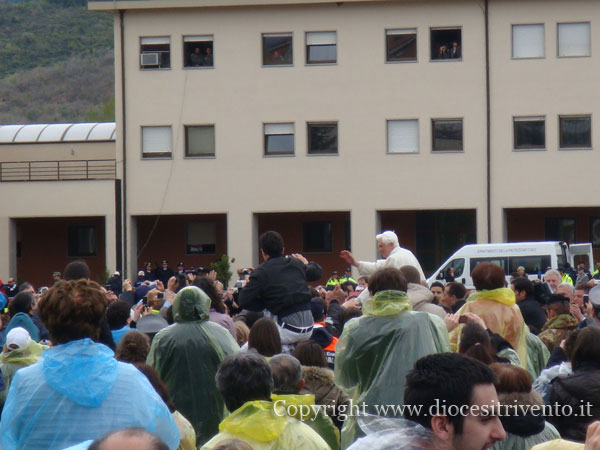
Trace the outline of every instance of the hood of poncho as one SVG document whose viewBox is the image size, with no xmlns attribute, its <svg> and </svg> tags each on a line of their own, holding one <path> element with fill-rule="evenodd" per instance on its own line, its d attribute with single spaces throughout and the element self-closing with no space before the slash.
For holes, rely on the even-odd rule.
<svg viewBox="0 0 600 450">
<path fill-rule="evenodd" d="M 219 425 L 219 431 L 249 438 L 259 442 L 269 442 L 278 438 L 283 432 L 287 424 L 287 419 L 285 413 L 279 415 L 275 412 L 273 403 L 268 401 L 250 401 L 243 405 L 222 421 Z"/>
<path fill-rule="evenodd" d="M 367 300 L 364 302 L 362 310 L 364 315 L 377 316 L 388 316 L 397 315 L 403 312 L 412 310 L 412 305 L 406 293 L 402 291 L 392 290 L 387 290 L 378 292 Z"/>
<path fill-rule="evenodd" d="M 427 288 L 419 284 L 409 283 L 408 286 L 407 294 L 411 302 L 414 310 L 419 305 L 425 303 L 431 303 L 433 299 L 433 293 Z"/>
<path fill-rule="evenodd" d="M 96 407 L 100 406 L 111 390 L 118 375 L 118 364 L 114 357 L 114 352 L 104 345 L 96 343 L 87 338 L 59 345 L 48 349 L 42 355 L 41 367 L 45 380 L 51 388 L 78 404 L 87 407 Z"/>
<path fill-rule="evenodd" d="M 24 366 L 29 366 L 39 361 L 42 355 L 42 352 L 49 347 L 40 344 L 30 339 L 25 347 L 5 353 L 0 354 L 0 363 L 13 363 L 20 364 Z"/>
<path fill-rule="evenodd" d="M 516 304 L 516 301 L 514 293 L 511 288 L 499 288 L 497 289 L 476 291 L 470 294 L 467 299 L 467 302 L 471 302 L 483 299 L 492 300 L 503 304 L 508 306 L 512 306 Z"/>
<path fill-rule="evenodd" d="M 291 416 L 299 420 L 308 420 L 313 419 L 317 415 L 317 411 L 315 407 L 315 394 L 272 394 L 271 398 L 275 406 L 284 404 L 287 412 L 294 411 L 298 413 Z M 289 404 L 299 408 L 288 409 Z"/>
<path fill-rule="evenodd" d="M 189 286 L 180 290 L 177 294 L 173 302 L 172 312 L 174 321 L 179 323 L 184 322 L 191 322 L 204 321 L 208 320 L 211 301 L 207 294 L 205 294 L 202 290 L 195 286 Z"/>
</svg>

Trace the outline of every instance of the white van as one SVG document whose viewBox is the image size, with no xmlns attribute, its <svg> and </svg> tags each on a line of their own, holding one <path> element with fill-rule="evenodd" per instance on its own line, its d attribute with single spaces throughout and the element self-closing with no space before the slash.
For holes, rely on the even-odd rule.
<svg viewBox="0 0 600 450">
<path fill-rule="evenodd" d="M 461 282 L 468 289 L 474 289 L 471 274 L 476 265 L 482 262 L 489 262 L 497 264 L 503 268 L 508 282 L 511 273 L 516 272 L 519 266 L 523 266 L 530 279 L 536 279 L 541 277 L 549 267 L 554 269 L 568 261 L 572 268 L 583 262 L 589 270 L 594 268 L 592 247 L 591 243 L 568 245 L 564 242 L 554 241 L 552 242 L 498 243 L 494 244 L 476 244 L 466 245 L 457 251 L 427 279 L 429 285 L 437 280 L 444 279 L 449 269 L 453 267 L 455 281 Z"/>
</svg>

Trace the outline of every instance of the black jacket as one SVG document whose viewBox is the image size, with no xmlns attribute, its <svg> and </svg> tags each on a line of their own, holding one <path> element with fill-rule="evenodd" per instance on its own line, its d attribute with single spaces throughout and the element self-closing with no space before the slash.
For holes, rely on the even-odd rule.
<svg viewBox="0 0 600 450">
<path fill-rule="evenodd" d="M 551 383 L 551 388 L 548 401 L 550 405 L 569 405 L 573 408 L 573 414 L 569 416 L 558 416 L 554 414 L 546 418 L 557 428 L 563 439 L 573 440 L 581 442 L 585 441 L 587 427 L 592 422 L 600 419 L 600 362 L 596 364 L 587 363 L 575 369 L 572 375 L 562 375 L 554 379 Z M 586 402 L 590 402 L 592 406 L 587 411 Z"/>
<path fill-rule="evenodd" d="M 546 321 L 546 314 L 538 302 L 534 297 L 528 297 L 517 303 L 517 304 L 521 311 L 524 321 L 529 327 L 531 332 L 536 335 L 539 334 Z"/>
<path fill-rule="evenodd" d="M 292 257 L 271 257 L 253 271 L 248 283 L 240 292 L 238 298 L 238 303 L 241 308 L 253 311 L 261 311 L 265 309 L 278 316 L 283 317 L 296 312 L 310 310 L 310 303 L 311 297 L 307 282 L 317 281 L 322 275 L 322 269 L 320 265 L 314 262 L 310 262 L 306 265 Z"/>
</svg>

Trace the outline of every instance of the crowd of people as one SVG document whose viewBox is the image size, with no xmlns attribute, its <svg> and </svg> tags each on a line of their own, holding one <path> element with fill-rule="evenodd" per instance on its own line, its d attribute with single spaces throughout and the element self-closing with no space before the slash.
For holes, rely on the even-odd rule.
<svg viewBox="0 0 600 450">
<path fill-rule="evenodd" d="M 321 266 L 299 254 L 286 255 L 282 237 L 272 230 L 259 237 L 262 262 L 257 268 L 240 268 L 234 287 L 226 288 L 213 271 L 170 270 L 166 259 L 156 270 L 146 264 L 135 280 L 123 280 L 116 271 L 104 287 L 90 280 L 89 267 L 82 261 L 74 261 L 54 276 L 54 285 L 41 293 L 28 282 L 16 287 L 12 277 L 4 289 L 8 314 L 2 316 L 0 447 L 4 450 L 21 449 L 183 450 L 204 449 L 305 449 L 310 450 L 367 449 L 514 450 L 573 449 L 600 450 L 600 370 L 600 286 L 596 287 L 592 275 L 566 279 L 564 271 L 549 269 L 541 280 L 530 280 L 524 272 L 512 274 L 509 283 L 502 267 L 483 261 L 471 271 L 475 289 L 469 292 L 458 281 L 436 281 L 428 287 L 419 262 L 390 230 L 376 236 L 381 260 L 360 261 L 346 249 L 339 256 L 349 266 L 342 278 L 333 273 L 324 285 L 314 284 L 324 276 Z"/>
</svg>

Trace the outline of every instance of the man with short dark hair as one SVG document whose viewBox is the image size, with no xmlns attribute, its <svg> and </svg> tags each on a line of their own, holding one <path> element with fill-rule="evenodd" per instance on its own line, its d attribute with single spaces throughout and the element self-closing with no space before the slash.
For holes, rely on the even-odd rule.
<svg viewBox="0 0 600 450">
<path fill-rule="evenodd" d="M 363 316 L 346 323 L 341 336 L 336 347 L 335 384 L 349 393 L 355 405 L 363 405 L 359 413 L 382 414 L 376 409 L 380 405 L 402 404 L 405 375 L 418 359 L 428 354 L 449 351 L 448 333 L 443 321 L 439 318 L 428 313 L 412 311 L 411 302 L 406 294 L 407 282 L 400 270 L 393 267 L 386 267 L 375 272 L 369 281 L 369 289 L 371 296 L 363 305 Z M 342 430 L 342 447 L 345 448 L 363 434 L 357 422 L 357 414 L 352 414 L 347 419 Z"/>
<path fill-rule="evenodd" d="M 417 361 L 413 369 L 406 375 L 406 387 L 404 393 L 404 404 L 414 407 L 405 409 L 405 418 L 418 423 L 433 433 L 439 450 L 475 450 L 491 448 L 495 442 L 504 441 L 506 434 L 498 415 L 499 402 L 494 384 L 497 380 L 491 369 L 477 360 L 455 353 L 444 353 L 424 357 Z"/>
<path fill-rule="evenodd" d="M 444 295 L 444 285 L 441 281 L 436 281 L 431 284 L 430 289 L 433 295 L 433 299 L 432 302 L 433 304 L 440 305 L 442 299 Z"/>
<path fill-rule="evenodd" d="M 440 305 L 445 309 L 447 313 L 456 313 L 465 303 L 466 289 L 463 284 L 453 281 L 446 284 L 444 288 L 444 292 Z"/>
<path fill-rule="evenodd" d="M 291 351 L 296 343 L 309 339 L 313 328 L 313 319 L 310 307 L 311 297 L 307 282 L 317 281 L 322 275 L 322 267 L 315 262 L 310 262 L 300 254 L 293 254 L 289 256 L 284 256 L 284 244 L 281 235 L 274 231 L 267 231 L 261 235 L 260 240 L 261 252 L 264 262 L 253 271 L 247 284 L 240 292 L 238 298 L 238 303 L 241 308 L 259 312 L 267 309 L 274 317 L 279 329 L 281 340 L 284 350 Z"/>
<path fill-rule="evenodd" d="M 300 392 L 304 387 L 305 383 L 302 372 L 302 367 L 300 363 L 295 357 L 285 354 L 279 354 L 270 358 L 268 362 L 272 372 L 274 385 L 272 399 L 275 401 L 285 402 L 286 408 L 291 405 L 295 405 L 297 408 L 288 408 L 288 411 L 299 411 L 293 416 L 309 426 L 323 438 L 331 448 L 331 450 L 337 450 L 340 446 L 340 436 L 339 431 L 335 426 L 329 416 L 324 413 L 322 409 L 312 408 L 315 404 L 314 395 L 311 394 L 301 395 Z M 307 404 L 308 408 L 300 406 Z M 302 410 L 305 414 L 300 414 Z"/>
<path fill-rule="evenodd" d="M 228 439 L 239 439 L 251 445 L 254 450 L 294 449 L 301 441 L 303 450 L 329 450 L 328 444 L 312 429 L 300 421 L 288 416 L 285 406 L 285 402 L 275 403 L 271 401 L 271 391 L 273 387 L 273 379 L 270 367 L 264 357 L 254 352 L 238 352 L 224 359 L 216 374 L 216 384 L 227 408 L 232 413 L 219 424 L 220 432 L 202 447 L 203 450 L 213 449 L 221 442 Z"/>
<path fill-rule="evenodd" d="M 531 332 L 535 334 L 539 334 L 546 321 L 546 315 L 539 303 L 534 297 L 534 288 L 533 283 L 527 278 L 521 277 L 515 279 L 511 286 L 511 287 L 515 294 L 515 298 L 518 306 L 521 311 L 524 321 L 529 327 Z"/>
</svg>

